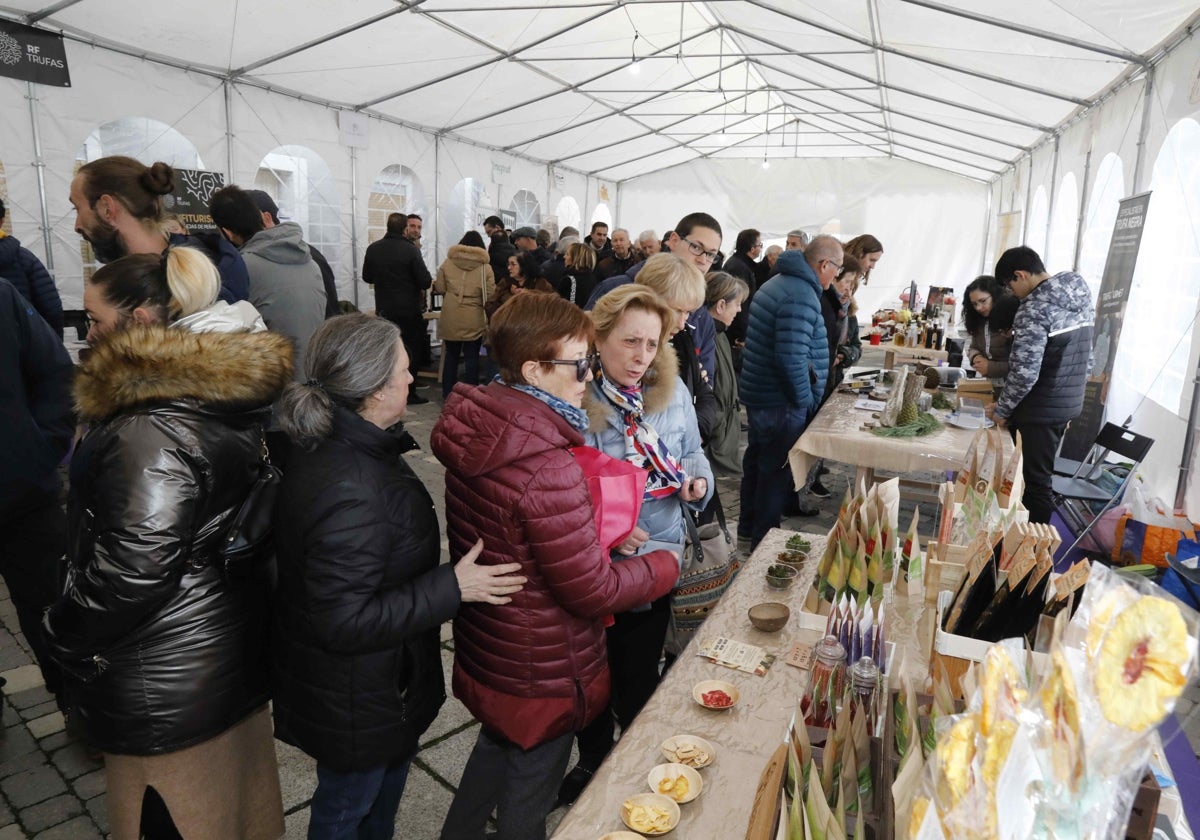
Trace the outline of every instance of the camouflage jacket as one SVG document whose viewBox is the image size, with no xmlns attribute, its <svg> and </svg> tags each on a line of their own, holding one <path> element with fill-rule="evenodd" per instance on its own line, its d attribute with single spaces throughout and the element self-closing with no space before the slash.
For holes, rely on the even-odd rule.
<svg viewBox="0 0 1200 840">
<path fill-rule="evenodd" d="M 1014 322 L 1008 377 L 996 407 L 996 415 L 1017 422 L 1057 423 L 1068 421 L 1078 415 L 1082 403 L 1084 384 L 1092 367 L 1091 350 L 1095 313 L 1093 295 L 1081 276 L 1073 272 L 1060 272 L 1042 282 L 1022 302 Z"/>
</svg>

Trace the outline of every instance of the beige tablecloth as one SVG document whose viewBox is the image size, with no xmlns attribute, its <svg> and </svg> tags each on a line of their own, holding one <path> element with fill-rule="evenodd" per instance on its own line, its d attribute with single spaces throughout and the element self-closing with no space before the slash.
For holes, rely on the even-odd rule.
<svg viewBox="0 0 1200 840">
<path fill-rule="evenodd" d="M 975 431 L 956 428 L 947 424 L 937 431 L 925 436 L 909 438 L 895 438 L 881 437 L 861 428 L 862 424 L 873 419 L 871 411 L 853 408 L 860 396 L 836 392 L 822 407 L 815 418 L 790 450 L 789 459 L 797 489 L 803 485 L 810 470 L 817 459 L 824 458 L 856 466 L 899 472 L 956 471 L 962 468 L 965 455 Z M 1011 447 L 1010 436 L 1004 434 L 1006 450 Z"/>
<path fill-rule="evenodd" d="M 713 763 L 700 771 L 704 789 L 698 799 L 681 806 L 682 816 L 678 828 L 668 836 L 674 840 L 727 840 L 744 836 L 762 769 L 784 735 L 798 700 L 804 693 L 810 672 L 785 664 L 782 659 L 796 641 L 816 642 L 819 633 L 800 630 L 796 618 L 826 537 L 808 534 L 812 547 L 809 570 L 801 574 L 791 589 L 782 591 L 766 587 L 765 571 L 793 532 L 772 529 L 749 560 L 704 625 L 700 637 L 724 636 L 759 646 L 780 657 L 764 677 L 720 667 L 696 656 L 691 647 L 676 661 L 629 731 L 625 733 L 553 836 L 555 840 L 596 840 L 606 833 L 625 829 L 620 817 L 621 802 L 633 794 L 649 792 L 646 774 L 663 759 L 659 745 L 673 734 L 695 734 L 713 743 L 717 756 Z M 894 600 L 889 608 L 889 635 L 895 641 L 910 640 L 905 669 L 919 676 L 928 667 L 916 641 L 914 610 L 920 610 L 921 598 Z M 740 702 L 730 710 L 709 711 L 692 701 L 692 686 L 704 679 L 721 679 L 736 685 L 740 692 Z M 786 602 L 793 612 L 788 625 L 778 633 L 764 633 L 752 628 L 746 614 L 749 607 L 764 600 Z"/>
</svg>

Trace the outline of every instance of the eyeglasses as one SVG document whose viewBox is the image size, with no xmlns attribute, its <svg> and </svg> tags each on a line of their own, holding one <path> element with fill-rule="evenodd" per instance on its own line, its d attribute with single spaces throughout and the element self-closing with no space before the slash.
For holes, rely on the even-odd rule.
<svg viewBox="0 0 1200 840">
<path fill-rule="evenodd" d="M 974 308 L 979 308 L 990 303 L 992 301 L 992 297 L 989 295 L 980 298 L 971 302 Z"/>
<path fill-rule="evenodd" d="M 561 360 L 547 360 L 540 362 L 541 364 L 562 365 L 574 365 L 575 369 L 576 380 L 581 383 L 586 381 L 592 365 L 596 358 L 595 354 L 590 354 L 581 359 Z"/>
<path fill-rule="evenodd" d="M 719 253 L 719 250 L 706 250 L 702 244 L 691 240 L 685 237 L 681 237 L 687 245 L 690 252 L 697 257 L 703 256 L 709 263 L 714 262 Z"/>
<path fill-rule="evenodd" d="M 824 261 L 834 266 L 836 270 L 840 272 L 844 266 L 842 264 L 836 263 L 831 260 L 827 259 Z"/>
</svg>

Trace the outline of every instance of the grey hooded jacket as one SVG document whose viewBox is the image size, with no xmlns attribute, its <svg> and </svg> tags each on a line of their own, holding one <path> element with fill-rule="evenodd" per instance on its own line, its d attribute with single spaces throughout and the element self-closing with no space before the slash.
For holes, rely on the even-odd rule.
<svg viewBox="0 0 1200 840">
<path fill-rule="evenodd" d="M 298 382 L 305 379 L 305 352 L 309 338 L 325 319 L 326 297 L 321 272 L 302 239 L 302 230 L 296 222 L 285 222 L 275 227 L 260 231 L 242 246 L 241 253 L 247 267 L 250 282 L 249 299 L 271 330 L 287 336 L 295 344 L 294 377 Z"/>
</svg>

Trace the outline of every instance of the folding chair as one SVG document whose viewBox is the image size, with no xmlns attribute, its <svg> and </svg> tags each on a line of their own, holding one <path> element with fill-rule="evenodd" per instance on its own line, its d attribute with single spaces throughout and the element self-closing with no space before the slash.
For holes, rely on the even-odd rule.
<svg viewBox="0 0 1200 840">
<path fill-rule="evenodd" d="M 1053 468 L 1053 474 L 1057 475 L 1078 477 L 1087 468 L 1086 472 L 1091 476 L 1093 467 L 1097 468 L 1102 465 L 1109 451 L 1102 447 L 1099 435 L 1082 461 L 1056 455 Z M 1122 424 L 1121 429 L 1127 429 L 1132 421 L 1132 415 Z M 1107 423 L 1105 429 L 1112 425 Z M 1062 445 L 1060 441 L 1060 451 Z"/>
<path fill-rule="evenodd" d="M 1078 464 L 1073 475 L 1052 475 L 1052 484 L 1055 505 L 1068 525 L 1079 530 L 1068 551 L 1075 549 L 1099 519 L 1120 501 L 1132 477 L 1154 443 L 1152 439 L 1111 423 L 1106 423 L 1099 433 L 1087 458 Z M 1131 464 L 1115 490 L 1101 485 L 1102 473 L 1106 457 L 1115 454 Z M 1069 507 L 1072 501 L 1103 504 L 1088 522 Z"/>
</svg>

